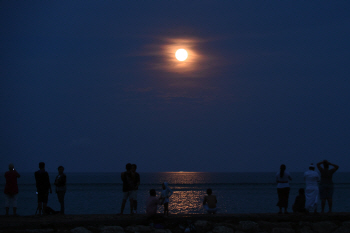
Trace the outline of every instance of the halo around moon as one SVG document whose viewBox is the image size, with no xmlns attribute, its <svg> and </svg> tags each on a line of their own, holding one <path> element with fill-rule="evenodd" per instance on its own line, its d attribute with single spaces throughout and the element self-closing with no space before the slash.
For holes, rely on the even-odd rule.
<svg viewBox="0 0 350 233">
<path fill-rule="evenodd" d="M 180 61 L 185 61 L 187 59 L 188 55 L 187 51 L 184 49 L 178 49 L 175 54 L 176 59 Z"/>
</svg>

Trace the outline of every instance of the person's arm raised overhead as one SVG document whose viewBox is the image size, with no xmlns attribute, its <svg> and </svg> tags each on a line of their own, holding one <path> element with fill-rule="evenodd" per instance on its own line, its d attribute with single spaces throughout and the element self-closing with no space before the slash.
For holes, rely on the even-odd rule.
<svg viewBox="0 0 350 233">
<path fill-rule="evenodd" d="M 319 171 L 323 171 L 323 167 L 322 169 L 321 164 L 323 164 L 325 160 L 322 161 L 317 163 L 317 169 L 318 167 Z"/>
<path fill-rule="evenodd" d="M 330 170 L 333 172 L 337 171 L 339 168 L 339 166 L 335 164 L 328 162 L 329 164 L 330 165 L 334 167 Z"/>
</svg>

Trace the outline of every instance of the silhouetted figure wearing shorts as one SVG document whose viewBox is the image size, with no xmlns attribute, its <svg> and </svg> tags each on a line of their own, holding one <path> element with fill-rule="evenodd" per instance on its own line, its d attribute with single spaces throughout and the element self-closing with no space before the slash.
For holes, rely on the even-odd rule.
<svg viewBox="0 0 350 233">
<path fill-rule="evenodd" d="M 321 208 L 322 208 L 321 213 L 324 213 L 324 210 L 325 206 L 327 200 L 328 202 L 329 209 L 328 213 L 332 213 L 332 198 L 334 189 L 334 185 L 332 179 L 333 175 L 339 168 L 339 166 L 331 163 L 326 160 L 324 160 L 316 164 L 321 174 L 320 188 Z M 333 168 L 329 170 L 329 166 L 333 166 Z M 323 163 L 323 169 L 322 166 L 321 166 Z"/>
<path fill-rule="evenodd" d="M 134 188 L 135 182 L 135 177 L 131 170 L 131 164 L 129 163 L 127 164 L 126 165 L 126 171 L 121 173 L 121 179 L 123 183 L 123 198 L 121 208 L 121 213 L 119 214 L 123 214 L 126 202 L 129 197 L 130 205 L 130 213 L 133 214 L 133 203 L 135 191 L 135 186 Z"/>
<path fill-rule="evenodd" d="M 4 191 L 5 197 L 5 204 L 6 216 L 10 215 L 9 214 L 9 209 L 11 204 L 12 204 L 13 210 L 13 215 L 17 217 L 17 203 L 18 189 L 17 180 L 20 176 L 20 175 L 15 169 L 13 163 L 9 164 L 9 171 L 6 172 L 5 175 L 6 182 Z"/>
<path fill-rule="evenodd" d="M 45 163 L 40 161 L 39 166 L 39 170 L 35 172 L 35 176 L 37 192 L 38 200 L 38 207 L 39 215 L 46 212 L 46 207 L 47 205 L 49 192 L 52 193 L 52 191 L 48 173 L 45 170 Z"/>
</svg>

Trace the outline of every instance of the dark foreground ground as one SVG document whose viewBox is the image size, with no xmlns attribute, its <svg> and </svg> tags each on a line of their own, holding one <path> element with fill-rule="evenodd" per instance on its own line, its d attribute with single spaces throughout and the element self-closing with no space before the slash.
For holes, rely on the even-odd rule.
<svg viewBox="0 0 350 233">
<path fill-rule="evenodd" d="M 297 232 L 296 227 L 302 223 L 309 223 L 305 225 L 310 227 L 311 232 L 321 232 L 319 231 L 312 231 L 313 224 L 326 222 L 332 224 L 338 228 L 344 225 L 350 228 L 350 213 L 333 213 L 331 214 L 315 215 L 293 214 L 284 215 L 272 214 L 228 214 L 206 215 L 199 214 L 193 215 L 172 215 L 166 218 L 161 218 L 157 220 L 165 229 L 170 229 L 170 232 L 181 232 L 179 227 L 188 225 L 188 223 L 201 223 L 205 229 L 208 225 L 212 225 L 210 230 L 197 230 L 197 232 L 215 232 L 214 227 L 219 225 L 229 227 L 234 232 L 240 232 L 237 229 L 238 225 L 245 222 L 253 223 L 257 225 L 256 230 L 249 230 L 248 232 L 269 232 L 269 230 L 262 229 L 262 225 L 269 223 L 275 226 L 283 225 L 288 223 L 293 232 Z M 79 227 L 83 227 L 93 232 L 101 232 L 93 229 L 101 229 L 101 226 L 118 226 L 124 228 L 131 226 L 137 226 L 141 225 L 149 227 L 151 222 L 145 215 L 141 214 L 133 215 L 97 215 L 59 215 L 43 216 L 39 217 L 35 216 L 26 216 L 12 217 L 0 216 L 0 232 L 75 232 L 71 230 Z M 128 229 L 124 232 L 130 232 Z M 333 230 L 329 232 L 335 232 Z M 242 230 L 241 232 L 246 232 Z"/>
</svg>

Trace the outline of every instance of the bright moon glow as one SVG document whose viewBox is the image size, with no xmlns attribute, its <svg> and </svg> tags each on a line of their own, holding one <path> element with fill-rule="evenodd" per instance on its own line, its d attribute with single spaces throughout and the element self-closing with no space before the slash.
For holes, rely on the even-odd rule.
<svg viewBox="0 0 350 233">
<path fill-rule="evenodd" d="M 183 61 L 187 59 L 188 55 L 187 51 L 184 49 L 178 49 L 175 54 L 176 59 L 180 61 Z"/>
</svg>

